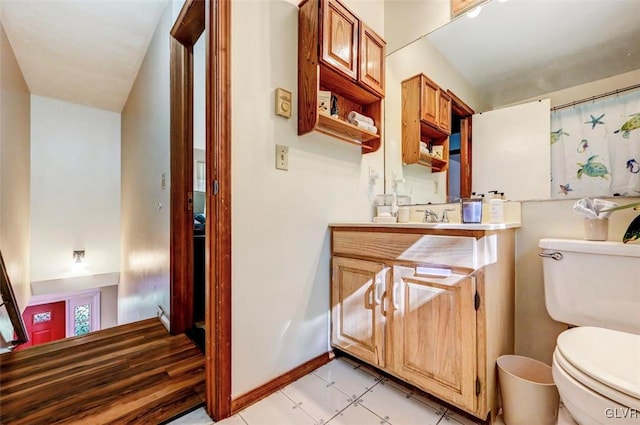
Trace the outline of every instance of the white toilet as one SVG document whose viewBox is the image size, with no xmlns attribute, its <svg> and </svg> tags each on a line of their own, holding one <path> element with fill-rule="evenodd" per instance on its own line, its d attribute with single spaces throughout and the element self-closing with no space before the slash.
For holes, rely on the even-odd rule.
<svg viewBox="0 0 640 425">
<path fill-rule="evenodd" d="M 547 309 L 553 320 L 577 326 L 559 335 L 553 356 L 552 373 L 563 403 L 575 421 L 582 425 L 601 424 L 640 424 L 640 245 L 578 240 L 542 239 L 539 243 L 543 260 L 545 299 Z"/>
</svg>

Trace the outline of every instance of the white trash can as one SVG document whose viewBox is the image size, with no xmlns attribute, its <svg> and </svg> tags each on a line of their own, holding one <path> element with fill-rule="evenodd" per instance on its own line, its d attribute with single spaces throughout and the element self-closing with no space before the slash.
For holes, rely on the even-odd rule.
<svg viewBox="0 0 640 425">
<path fill-rule="evenodd" d="M 559 402 L 559 394 L 553 380 L 550 366 L 536 360 L 521 356 L 513 355 L 500 356 L 497 360 L 503 415 L 505 425 L 555 425 L 557 421 Z"/>
</svg>

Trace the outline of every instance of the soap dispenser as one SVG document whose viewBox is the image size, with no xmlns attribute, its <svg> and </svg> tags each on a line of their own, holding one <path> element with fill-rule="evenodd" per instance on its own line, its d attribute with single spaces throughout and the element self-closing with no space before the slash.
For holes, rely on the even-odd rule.
<svg viewBox="0 0 640 425">
<path fill-rule="evenodd" d="M 490 223 L 500 224 L 504 222 L 504 200 L 503 200 L 500 192 L 496 191 L 491 191 L 488 193 L 492 194 L 491 198 L 489 201 L 489 209 Z"/>
</svg>

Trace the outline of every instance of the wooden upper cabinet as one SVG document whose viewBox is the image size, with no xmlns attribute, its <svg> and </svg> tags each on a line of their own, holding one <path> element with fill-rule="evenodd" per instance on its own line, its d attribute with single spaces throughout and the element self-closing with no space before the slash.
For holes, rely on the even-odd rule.
<svg viewBox="0 0 640 425">
<path fill-rule="evenodd" d="M 423 75 L 421 78 L 422 83 L 421 86 L 422 93 L 421 94 L 421 119 L 437 127 L 439 119 L 438 111 L 439 101 L 439 86 Z"/>
<path fill-rule="evenodd" d="M 364 23 L 360 22 L 360 52 L 359 56 L 360 68 L 359 81 L 380 95 L 384 96 L 385 65 L 386 47 L 385 41 L 380 37 Z"/>
<path fill-rule="evenodd" d="M 449 136 L 451 132 L 451 110 L 452 98 L 448 93 L 423 74 L 419 74 L 402 82 L 402 160 L 404 164 L 418 163 L 432 168 L 432 172 L 441 172 L 448 170 L 449 148 Z M 421 148 L 421 142 L 426 143 L 431 152 L 427 152 Z M 434 146 L 439 146 L 442 153 L 441 155 L 435 155 Z"/>
<path fill-rule="evenodd" d="M 359 22 L 356 16 L 335 0 L 326 0 L 322 2 L 322 45 L 321 60 L 352 79 L 357 79 Z"/>
<path fill-rule="evenodd" d="M 384 96 L 384 84 L 385 42 L 362 21 L 338 0 L 304 0 L 299 4 L 298 37 L 298 134 L 302 135 L 314 131 L 360 146 L 363 154 L 377 151 L 381 147 L 383 131 L 382 100 Z M 329 92 L 336 98 L 337 114 L 328 114 L 318 110 L 319 91 Z M 371 118 L 375 128 L 362 127 L 350 122 L 348 117 L 351 110 Z"/>
<path fill-rule="evenodd" d="M 460 14 L 468 11 L 477 5 L 479 5 L 487 0 L 451 0 L 450 4 L 452 17 L 458 16 Z"/>
</svg>

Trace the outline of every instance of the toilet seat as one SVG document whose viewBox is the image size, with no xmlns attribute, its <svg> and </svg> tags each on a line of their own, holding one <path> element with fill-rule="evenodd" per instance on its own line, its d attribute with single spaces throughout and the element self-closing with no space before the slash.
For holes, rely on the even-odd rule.
<svg viewBox="0 0 640 425">
<path fill-rule="evenodd" d="M 640 409 L 640 335 L 631 334 L 607 329 L 592 327 L 577 327 L 564 332 L 558 337 L 557 347 L 553 357 L 559 367 L 576 380 L 588 388 L 604 396 L 625 406 Z"/>
</svg>

